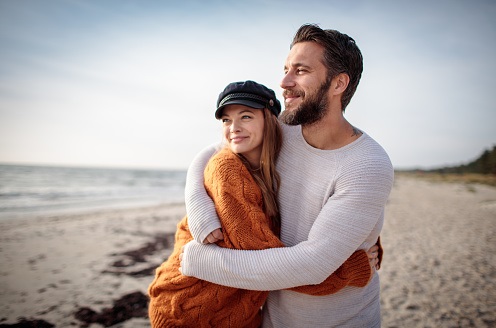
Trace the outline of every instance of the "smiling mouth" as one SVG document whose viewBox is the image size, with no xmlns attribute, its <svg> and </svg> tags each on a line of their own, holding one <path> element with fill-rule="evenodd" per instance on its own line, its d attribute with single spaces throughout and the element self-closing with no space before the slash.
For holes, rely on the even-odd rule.
<svg viewBox="0 0 496 328">
<path fill-rule="evenodd" d="M 304 95 L 300 92 L 292 91 L 285 90 L 283 93 L 283 96 L 285 100 L 285 102 L 290 102 L 294 100 L 303 96 Z"/>
<path fill-rule="evenodd" d="M 301 98 L 301 96 L 292 95 L 284 98 L 284 103 L 286 107 L 289 107 L 297 104 L 299 98 L 300 100 Z M 296 104 L 293 104 L 294 103 Z"/>
<path fill-rule="evenodd" d="M 234 137 L 230 139 L 231 141 L 235 142 L 239 142 L 245 139 L 247 137 Z"/>
<path fill-rule="evenodd" d="M 286 97 L 286 96 L 291 97 L 302 96 L 304 92 L 296 90 L 287 89 L 283 91 L 283 96 Z"/>
</svg>

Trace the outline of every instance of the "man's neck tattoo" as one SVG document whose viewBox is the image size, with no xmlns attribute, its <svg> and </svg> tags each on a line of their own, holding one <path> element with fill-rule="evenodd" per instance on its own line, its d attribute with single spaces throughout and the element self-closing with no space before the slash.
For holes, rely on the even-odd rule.
<svg viewBox="0 0 496 328">
<path fill-rule="evenodd" d="M 357 136 L 359 136 L 363 134 L 361 131 L 353 126 L 352 127 L 352 131 L 353 129 L 352 136 L 352 137 Z"/>
</svg>

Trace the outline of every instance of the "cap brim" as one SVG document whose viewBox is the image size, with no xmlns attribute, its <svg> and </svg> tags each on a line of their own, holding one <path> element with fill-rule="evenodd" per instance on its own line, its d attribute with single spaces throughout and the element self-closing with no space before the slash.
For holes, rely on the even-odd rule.
<svg viewBox="0 0 496 328">
<path fill-rule="evenodd" d="M 232 99 L 227 101 L 222 105 L 223 106 L 218 107 L 215 113 L 215 115 L 216 119 L 220 119 L 222 111 L 223 110 L 225 106 L 235 104 L 244 105 L 253 108 L 257 109 L 261 109 L 265 108 L 265 105 L 261 104 L 260 103 L 244 99 Z"/>
</svg>

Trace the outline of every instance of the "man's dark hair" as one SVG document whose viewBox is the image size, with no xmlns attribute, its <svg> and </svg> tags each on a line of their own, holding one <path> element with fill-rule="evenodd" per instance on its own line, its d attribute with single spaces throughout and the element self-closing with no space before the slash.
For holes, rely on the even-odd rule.
<svg viewBox="0 0 496 328">
<path fill-rule="evenodd" d="M 307 41 L 314 42 L 324 47 L 323 63 L 328 70 L 327 75 L 328 81 L 341 73 L 346 73 L 350 79 L 349 85 L 343 94 L 341 103 L 343 112 L 345 110 L 356 90 L 360 80 L 363 69 L 363 58 L 360 50 L 353 39 L 347 35 L 331 29 L 324 30 L 314 24 L 305 24 L 300 27 L 296 33 L 290 47 L 291 49 L 294 44 Z"/>
</svg>

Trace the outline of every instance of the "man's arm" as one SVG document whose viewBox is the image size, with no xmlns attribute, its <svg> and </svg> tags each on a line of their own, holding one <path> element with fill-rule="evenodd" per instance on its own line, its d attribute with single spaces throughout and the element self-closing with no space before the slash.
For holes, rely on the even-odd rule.
<svg viewBox="0 0 496 328">
<path fill-rule="evenodd" d="M 275 290 L 321 283 L 361 246 L 382 216 L 387 199 L 392 186 L 393 176 L 392 166 L 379 164 L 368 168 L 374 173 L 357 179 L 358 173 L 352 172 L 356 169 L 352 166 L 347 173 L 348 179 L 342 182 L 343 186 L 342 193 L 337 193 L 330 197 L 315 221 L 309 234 L 308 240 L 294 246 L 257 251 L 250 251 L 222 249 L 214 245 L 204 245 L 194 242 L 186 244 L 182 264 L 183 274 L 220 284 L 233 287 L 256 290 Z M 373 186 L 384 186 L 378 189 Z"/>
<path fill-rule="evenodd" d="M 220 229 L 221 225 L 215 209 L 214 203 L 207 193 L 204 186 L 204 171 L 210 158 L 221 148 L 220 144 L 214 144 L 203 149 L 193 160 L 188 169 L 185 188 L 185 201 L 189 228 L 194 239 L 199 242 L 202 243 L 211 232 L 217 229 Z"/>
</svg>

